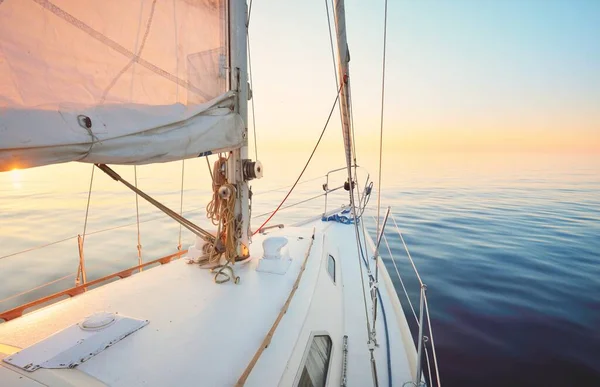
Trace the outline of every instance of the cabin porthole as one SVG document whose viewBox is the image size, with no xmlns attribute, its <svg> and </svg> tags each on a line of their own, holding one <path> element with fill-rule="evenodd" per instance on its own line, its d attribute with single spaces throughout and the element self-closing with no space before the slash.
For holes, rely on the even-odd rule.
<svg viewBox="0 0 600 387">
<path fill-rule="evenodd" d="M 334 258 L 332 255 L 328 255 L 327 269 L 328 273 L 334 284 L 336 283 L 336 263 Z"/>
<path fill-rule="evenodd" d="M 327 379 L 333 345 L 331 337 L 326 334 L 316 334 L 311 336 L 306 353 L 305 354 L 295 384 L 296 387 L 325 387 Z"/>
</svg>

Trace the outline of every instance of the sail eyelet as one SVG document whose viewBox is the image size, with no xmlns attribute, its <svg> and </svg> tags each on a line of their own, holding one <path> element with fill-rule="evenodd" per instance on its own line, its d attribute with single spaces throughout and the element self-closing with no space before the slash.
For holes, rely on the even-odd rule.
<svg viewBox="0 0 600 387">
<path fill-rule="evenodd" d="M 77 117 L 79 125 L 84 128 L 86 129 L 90 129 L 92 127 L 92 123 L 91 119 L 87 116 L 83 115 L 78 115 Z"/>
</svg>

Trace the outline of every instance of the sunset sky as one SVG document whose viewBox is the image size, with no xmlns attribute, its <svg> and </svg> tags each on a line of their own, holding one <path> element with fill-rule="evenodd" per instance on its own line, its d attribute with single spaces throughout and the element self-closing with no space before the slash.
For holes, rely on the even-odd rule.
<svg viewBox="0 0 600 387">
<path fill-rule="evenodd" d="M 389 1 L 387 78 L 385 113 L 385 142 L 388 147 L 417 151 L 500 152 L 504 151 L 545 152 L 600 152 L 600 0 L 501 0 L 407 1 Z M 324 1 L 260 1 L 253 3 L 250 33 L 259 146 L 281 146 L 283 136 L 294 140 L 294 145 L 314 142 L 321 130 L 335 96 L 335 85 Z M 379 126 L 383 21 L 383 1 L 348 0 L 346 6 L 355 125 L 361 147 L 373 149 L 377 147 Z M 325 144 L 338 145 L 340 140 L 339 117 L 337 111 Z"/>
</svg>

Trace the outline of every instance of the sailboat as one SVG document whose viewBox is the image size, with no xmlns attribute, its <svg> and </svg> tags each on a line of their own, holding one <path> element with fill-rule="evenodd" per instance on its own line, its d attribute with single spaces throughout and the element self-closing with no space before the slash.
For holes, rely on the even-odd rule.
<svg viewBox="0 0 600 387">
<path fill-rule="evenodd" d="M 248 81 L 247 45 L 248 7 L 245 0 L 144 0 L 137 2 L 78 0 L 5 0 L 0 2 L 0 172 L 73 161 L 90 163 L 137 194 L 195 235 L 195 244 L 169 255 L 90 282 L 86 280 L 84 238 L 79 241 L 78 285 L 0 313 L 0 386 L 44 386 L 407 386 L 440 385 L 437 361 L 426 349 L 435 351 L 424 286 L 421 281 L 418 333 L 415 340 L 380 251 L 390 213 L 378 218 L 375 241 L 366 232 L 363 216 L 373 183 L 358 181 L 351 134 L 349 60 L 343 0 L 334 3 L 339 88 L 336 99 L 340 106 L 346 159 L 348 206 L 318 213 L 294 225 L 251 225 L 251 180 L 263 177 L 263 165 L 248 154 L 248 102 L 253 97 Z M 141 165 L 212 156 L 213 198 L 206 212 L 215 227 L 205 230 L 136 187 L 113 170 L 110 165 Z M 325 195 L 334 190 L 324 184 Z"/>
</svg>

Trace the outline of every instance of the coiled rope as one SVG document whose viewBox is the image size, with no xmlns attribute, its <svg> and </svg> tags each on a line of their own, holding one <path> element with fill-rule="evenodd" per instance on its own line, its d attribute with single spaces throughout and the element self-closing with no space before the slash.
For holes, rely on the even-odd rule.
<svg viewBox="0 0 600 387">
<path fill-rule="evenodd" d="M 237 284 L 239 281 L 239 277 L 235 276 L 232 266 L 235 262 L 237 257 L 235 237 L 236 233 L 235 210 L 236 187 L 228 183 L 224 173 L 227 160 L 224 156 L 220 156 L 214 163 L 211 175 L 213 196 L 206 208 L 207 217 L 217 228 L 216 239 L 214 243 L 208 243 L 204 245 L 204 251 L 205 255 L 198 260 L 199 266 L 210 268 L 213 273 L 215 273 L 214 282 L 220 284 L 232 280 Z M 225 259 L 225 263 L 221 264 L 223 258 Z"/>
<path fill-rule="evenodd" d="M 207 218 L 210 219 L 213 225 L 218 226 L 221 219 L 221 205 L 222 207 L 221 199 L 219 195 L 219 191 L 220 187 L 227 183 L 225 176 L 223 173 L 227 159 L 227 158 L 220 156 L 216 161 L 215 161 L 211 175 L 212 179 L 212 187 L 213 195 L 211 201 L 208 203 L 206 208 Z"/>
</svg>

